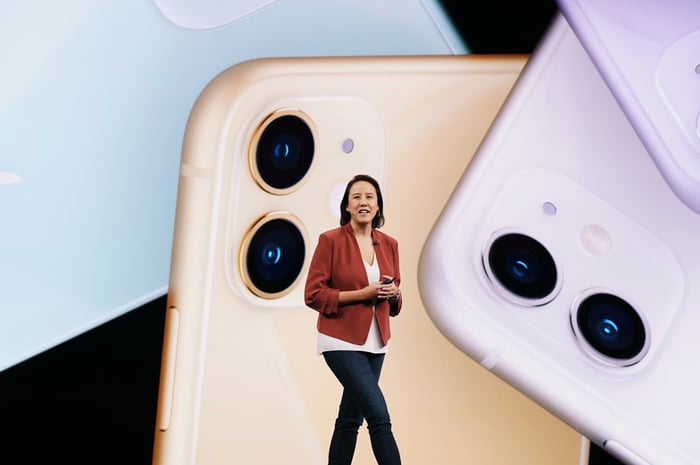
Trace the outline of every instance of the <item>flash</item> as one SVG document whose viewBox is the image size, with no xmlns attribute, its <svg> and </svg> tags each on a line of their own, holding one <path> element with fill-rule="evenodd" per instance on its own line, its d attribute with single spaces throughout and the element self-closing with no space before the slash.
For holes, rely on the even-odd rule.
<svg viewBox="0 0 700 465">
<path fill-rule="evenodd" d="M 345 154 L 352 152 L 354 148 L 354 141 L 350 138 L 346 138 L 342 143 L 342 149 Z"/>
<path fill-rule="evenodd" d="M 330 191 L 328 196 L 327 203 L 329 212 L 334 219 L 340 219 L 339 206 L 342 200 L 346 186 L 346 182 L 344 181 L 335 184 Z"/>
<path fill-rule="evenodd" d="M 19 182 L 23 179 L 19 175 L 13 172 L 5 171 L 0 171 L 0 185 L 7 184 L 14 184 Z"/>
<path fill-rule="evenodd" d="M 592 254 L 600 256 L 608 254 L 612 247 L 612 238 L 609 232 L 604 228 L 598 225 L 590 224 L 583 227 L 580 233 L 580 239 L 581 243 L 586 250 Z"/>
</svg>

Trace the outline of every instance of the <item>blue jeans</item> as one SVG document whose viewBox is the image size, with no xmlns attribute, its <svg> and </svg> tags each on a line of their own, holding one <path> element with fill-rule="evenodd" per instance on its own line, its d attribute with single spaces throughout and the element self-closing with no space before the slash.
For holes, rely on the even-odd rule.
<svg viewBox="0 0 700 465">
<path fill-rule="evenodd" d="M 367 421 L 372 449 L 378 465 L 400 465 L 401 461 L 397 445 L 392 432 L 390 419 L 386 403 L 378 382 L 385 354 L 377 354 L 355 351 L 329 351 L 323 353 L 326 362 L 344 388 L 329 450 L 329 465 L 350 465 L 354 454 L 358 432 L 364 417 Z"/>
</svg>

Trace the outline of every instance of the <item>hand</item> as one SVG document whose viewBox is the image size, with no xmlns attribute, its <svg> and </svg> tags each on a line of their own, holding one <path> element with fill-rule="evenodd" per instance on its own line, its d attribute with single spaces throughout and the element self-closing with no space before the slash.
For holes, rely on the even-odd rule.
<svg viewBox="0 0 700 465">
<path fill-rule="evenodd" d="M 400 293 L 399 289 L 394 283 L 395 277 L 384 275 L 380 283 L 377 289 L 377 293 L 376 298 L 382 300 L 393 300 L 397 299 Z"/>
</svg>

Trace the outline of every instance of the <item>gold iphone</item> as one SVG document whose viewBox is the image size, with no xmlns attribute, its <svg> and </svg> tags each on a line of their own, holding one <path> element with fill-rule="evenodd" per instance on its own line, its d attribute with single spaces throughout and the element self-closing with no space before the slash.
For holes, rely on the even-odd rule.
<svg viewBox="0 0 700 465">
<path fill-rule="evenodd" d="M 381 57 L 266 59 L 237 64 L 217 76 L 202 92 L 191 111 L 184 138 L 179 184 L 154 453 L 155 465 L 274 464 L 324 464 L 342 388 L 316 351 L 316 312 L 304 306 L 303 291 L 308 264 L 319 234 L 339 225 L 339 203 L 346 183 L 354 174 L 365 173 L 378 179 L 384 193 L 385 230 L 400 242 L 403 310 L 393 322 L 391 343 L 380 383 L 387 398 L 395 435 L 405 463 L 576 464 L 580 456 L 580 435 L 458 351 L 433 327 L 418 294 L 417 265 L 423 242 L 524 65 L 526 56 L 472 56 L 444 57 Z M 353 464 L 375 464 L 363 427 Z"/>
</svg>

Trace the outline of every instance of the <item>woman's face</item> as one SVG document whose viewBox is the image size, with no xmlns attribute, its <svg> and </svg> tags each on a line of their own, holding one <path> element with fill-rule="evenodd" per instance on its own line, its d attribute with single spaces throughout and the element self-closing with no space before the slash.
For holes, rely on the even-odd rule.
<svg viewBox="0 0 700 465">
<path fill-rule="evenodd" d="M 377 198 L 376 190 L 371 183 L 364 181 L 358 181 L 353 184 L 350 189 L 348 199 L 348 204 L 346 208 L 351 217 L 351 221 L 359 225 L 370 224 L 378 211 Z"/>
</svg>

